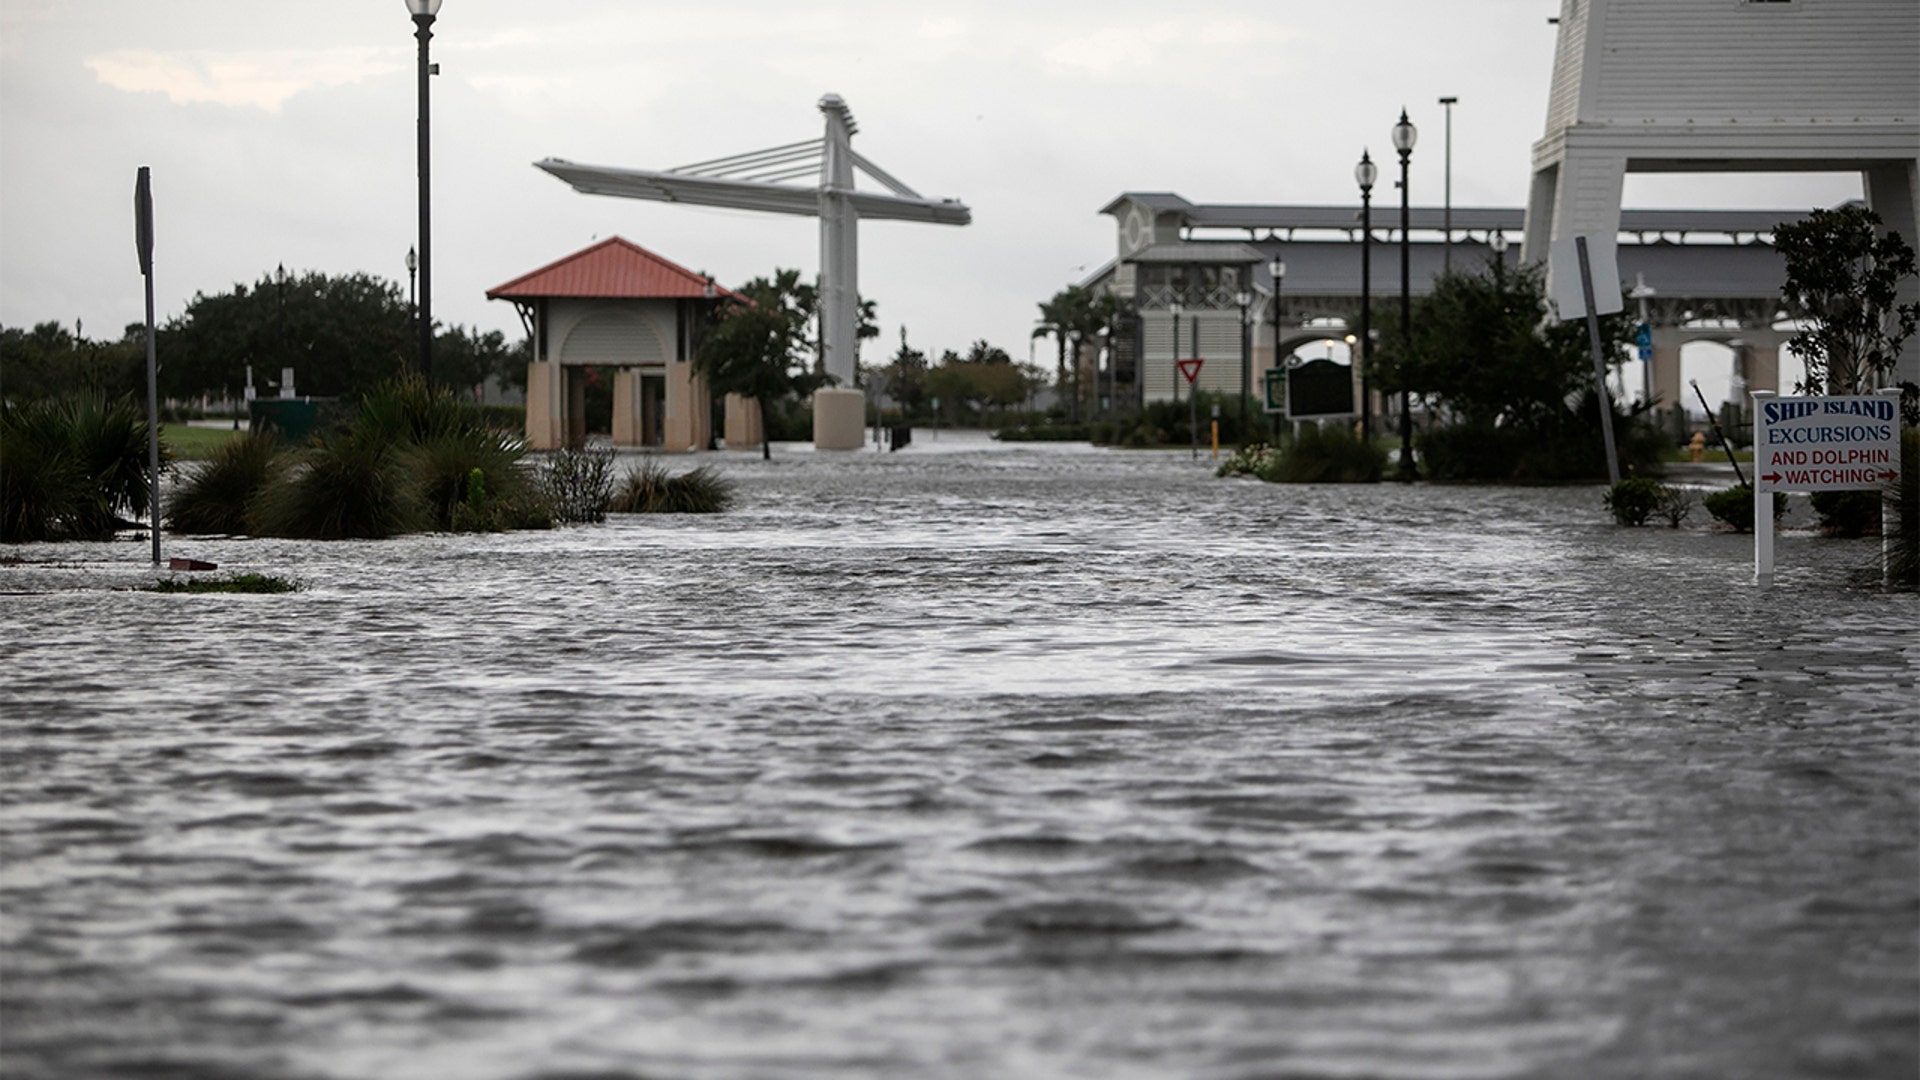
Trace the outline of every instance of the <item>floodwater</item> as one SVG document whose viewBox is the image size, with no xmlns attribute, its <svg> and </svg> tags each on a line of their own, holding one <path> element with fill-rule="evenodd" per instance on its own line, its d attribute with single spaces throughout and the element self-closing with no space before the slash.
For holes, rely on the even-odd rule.
<svg viewBox="0 0 1920 1080">
<path fill-rule="evenodd" d="M 708 454 L 740 486 L 739 508 L 721 517 L 635 516 L 550 532 L 348 543 L 173 539 L 168 552 L 300 579 L 305 591 L 276 597 L 116 592 L 151 577 L 145 544 L 24 546 L 0 572 L 0 1004 L 0 1070 L 9 1077 L 621 1078 L 1901 1077 L 1920 1069 L 1920 598 L 1851 587 L 1873 544 L 1784 534 L 1774 589 L 1751 588 L 1751 538 L 1706 529 L 1614 528 L 1594 489 L 1292 487 L 1216 479 L 1186 455 L 993 446 L 927 432 L 903 454 Z"/>
</svg>

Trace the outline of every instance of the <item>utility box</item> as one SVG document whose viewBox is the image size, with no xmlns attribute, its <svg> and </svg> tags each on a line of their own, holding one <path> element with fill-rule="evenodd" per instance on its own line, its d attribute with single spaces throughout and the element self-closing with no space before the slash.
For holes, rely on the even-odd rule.
<svg viewBox="0 0 1920 1080">
<path fill-rule="evenodd" d="M 337 398 L 307 398 L 291 399 L 255 399 L 249 402 L 250 432 L 271 432 L 282 442 L 294 445 L 304 444 L 333 418 L 337 410 Z"/>
</svg>

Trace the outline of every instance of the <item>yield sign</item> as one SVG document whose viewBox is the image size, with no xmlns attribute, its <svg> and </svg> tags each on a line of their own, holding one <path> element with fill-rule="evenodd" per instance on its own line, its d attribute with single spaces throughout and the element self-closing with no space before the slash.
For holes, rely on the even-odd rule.
<svg viewBox="0 0 1920 1080">
<path fill-rule="evenodd" d="M 1204 361 L 1200 357 L 1177 360 L 1177 367 L 1190 386 L 1194 384 Z"/>
</svg>

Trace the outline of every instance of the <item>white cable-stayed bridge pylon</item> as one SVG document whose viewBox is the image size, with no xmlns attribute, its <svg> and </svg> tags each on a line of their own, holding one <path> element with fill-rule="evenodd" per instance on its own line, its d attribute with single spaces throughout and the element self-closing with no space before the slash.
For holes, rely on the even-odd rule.
<svg viewBox="0 0 1920 1080">
<path fill-rule="evenodd" d="M 583 193 L 818 217 L 820 221 L 821 330 L 824 369 L 837 385 L 815 393 L 814 442 L 821 449 L 857 449 L 864 443 L 864 395 L 854 386 L 858 293 L 857 225 L 861 218 L 966 225 L 971 217 L 969 208 L 955 199 L 928 199 L 851 149 L 851 136 L 858 130 L 849 108 L 840 96 L 829 92 L 817 102 L 826 120 L 824 137 L 657 171 L 579 164 L 551 157 L 535 164 Z M 888 189 L 888 194 L 855 190 L 856 170 Z M 793 183 L 809 176 L 818 177 L 814 187 Z"/>
</svg>

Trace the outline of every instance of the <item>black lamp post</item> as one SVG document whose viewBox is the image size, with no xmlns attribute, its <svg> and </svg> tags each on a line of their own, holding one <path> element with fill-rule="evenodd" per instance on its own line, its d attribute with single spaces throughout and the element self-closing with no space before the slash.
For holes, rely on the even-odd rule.
<svg viewBox="0 0 1920 1080">
<path fill-rule="evenodd" d="M 1400 430 L 1402 447 L 1399 468 L 1399 480 L 1412 481 L 1417 477 L 1412 455 L 1410 399 L 1405 374 L 1411 348 L 1409 199 L 1408 172 L 1411 154 L 1417 138 L 1417 130 L 1409 120 L 1404 109 L 1393 130 L 1393 143 L 1399 155 L 1401 174 L 1399 184 L 1401 195 L 1400 229 L 1401 253 L 1401 374 Z"/>
<path fill-rule="evenodd" d="M 419 261 L 416 249 L 410 246 L 405 258 L 404 263 L 409 275 L 409 309 L 410 317 L 417 318 L 415 287 L 415 279 L 419 265 Z"/>
<path fill-rule="evenodd" d="M 1444 175 L 1443 229 L 1445 236 L 1443 247 L 1443 272 L 1450 272 L 1450 258 L 1452 241 L 1451 224 L 1451 120 L 1452 106 L 1458 102 L 1457 96 L 1443 96 L 1438 99 L 1438 103 L 1445 107 Z"/>
<path fill-rule="evenodd" d="M 406 6 L 415 23 L 418 46 L 418 106 L 417 137 L 419 234 L 418 239 L 419 298 L 416 316 L 418 327 L 418 365 L 423 378 L 431 382 L 432 317 L 431 312 L 431 281 L 429 76 L 433 66 L 429 62 L 429 43 L 432 36 L 431 29 L 442 0 L 406 0 Z"/>
<path fill-rule="evenodd" d="M 1182 304 L 1176 299 L 1170 303 L 1169 307 L 1172 317 L 1172 344 L 1171 349 L 1173 360 L 1173 400 L 1176 405 L 1179 398 L 1178 385 L 1182 377 L 1179 369 L 1180 333 L 1180 319 L 1182 312 Z"/>
<path fill-rule="evenodd" d="M 1282 352 L 1283 324 L 1282 299 L 1282 287 L 1286 271 L 1285 261 L 1277 257 L 1267 264 L 1274 283 L 1274 339 L 1272 369 L 1278 371 L 1284 371 Z M 1279 429 L 1280 414 L 1275 412 L 1273 422 L 1277 439 Z"/>
<path fill-rule="evenodd" d="M 1370 295 L 1371 277 L 1370 270 L 1371 220 L 1370 201 L 1372 188 L 1377 179 L 1377 167 L 1371 162 L 1369 153 L 1364 150 L 1362 158 L 1355 168 L 1354 174 L 1362 195 L 1362 247 L 1360 322 L 1361 430 L 1363 442 L 1370 441 L 1370 376 L 1371 368 Z"/>
<path fill-rule="evenodd" d="M 1237 442 L 1244 444 L 1247 439 L 1247 400 L 1250 389 L 1250 336 L 1247 316 L 1253 297 L 1249 289 L 1243 288 L 1237 292 L 1236 298 L 1240 311 L 1240 397 L 1237 424 Z"/>
</svg>

